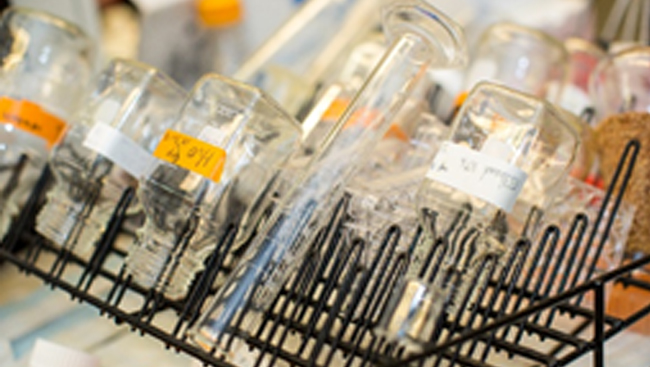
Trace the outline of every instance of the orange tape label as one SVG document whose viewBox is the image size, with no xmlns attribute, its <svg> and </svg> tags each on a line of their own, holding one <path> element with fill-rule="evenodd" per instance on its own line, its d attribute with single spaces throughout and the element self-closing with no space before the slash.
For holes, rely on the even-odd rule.
<svg viewBox="0 0 650 367">
<path fill-rule="evenodd" d="M 57 143 L 66 130 L 67 124 L 62 120 L 45 111 L 39 106 L 31 102 L 24 100 L 16 100 L 6 97 L 0 97 L 0 114 L 3 123 L 7 123 L 11 124 L 17 128 L 39 137 L 45 140 L 49 147 Z"/>
<path fill-rule="evenodd" d="M 327 111 L 323 115 L 322 120 L 338 121 L 342 117 L 349 104 L 348 100 L 339 98 L 333 101 Z M 370 125 L 372 121 L 378 117 L 378 113 L 367 109 L 362 109 L 356 111 L 349 119 L 344 128 L 348 128 L 355 124 L 361 124 L 366 127 Z M 392 123 L 384 138 L 395 138 L 404 141 L 408 141 L 409 137 L 399 125 Z"/>
<path fill-rule="evenodd" d="M 168 129 L 153 153 L 155 157 L 196 173 L 217 182 L 220 180 L 226 160 L 227 153 L 222 149 L 185 134 Z"/>
</svg>

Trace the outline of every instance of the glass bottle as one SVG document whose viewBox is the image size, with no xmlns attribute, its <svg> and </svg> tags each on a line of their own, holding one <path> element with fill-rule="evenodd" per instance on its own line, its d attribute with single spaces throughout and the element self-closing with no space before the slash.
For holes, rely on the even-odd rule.
<svg viewBox="0 0 650 367">
<path fill-rule="evenodd" d="M 147 65 L 125 60 L 114 60 L 101 74 L 95 90 L 74 117 L 75 124 L 52 152 L 49 163 L 56 182 L 47 195 L 47 201 L 37 218 L 37 231 L 61 246 L 82 255 L 101 237 L 124 190 L 137 186 L 137 180 L 152 161 L 152 152 L 163 133 L 175 120 L 186 95 L 184 90 L 160 71 Z"/>
<path fill-rule="evenodd" d="M 599 63 L 591 75 L 589 82 L 590 93 L 596 105 L 598 122 L 605 118 L 615 114 L 633 111 L 650 112 L 650 47 L 640 46 L 627 49 L 604 59 Z"/>
<path fill-rule="evenodd" d="M 217 350 L 229 360 L 238 356 L 238 347 L 231 349 L 224 342 L 231 331 L 231 322 L 247 311 L 247 315 L 242 327 L 244 331 L 255 325 L 274 299 L 287 279 L 301 262 L 314 236 L 343 194 L 343 190 L 371 149 L 385 134 L 398 111 L 430 68 L 458 67 L 466 61 L 465 42 L 460 28 L 451 20 L 424 1 L 396 1 L 383 10 L 383 24 L 392 41 L 387 51 L 312 159 L 306 173 L 296 182 L 272 214 L 262 230 L 191 332 L 190 337 L 199 345 L 207 350 Z"/>
<path fill-rule="evenodd" d="M 280 198 L 284 196 L 294 183 L 307 168 L 309 161 L 318 150 L 327 136 L 335 127 L 337 122 L 374 67 L 385 51 L 385 47 L 373 40 L 358 45 L 351 53 L 346 61 L 341 73 L 334 82 L 322 91 L 302 122 L 302 142 L 300 148 L 291 155 L 274 180 L 266 195 L 260 198 L 245 214 L 238 232 L 235 248 L 239 249 L 248 244 L 254 234 L 261 226 L 273 206 L 277 205 Z"/>
<path fill-rule="evenodd" d="M 167 130 L 154 152 L 156 160 L 141 179 L 138 195 L 146 213 L 146 222 L 138 233 L 137 243 L 132 247 L 127 260 L 127 266 L 135 281 L 144 286 L 153 287 L 171 298 L 179 298 L 185 295 L 195 273 L 203 269 L 203 261 L 217 246 L 230 225 L 237 226 L 247 208 L 264 189 L 280 166 L 297 146 L 300 134 L 299 124 L 259 89 L 212 73 L 198 82 L 175 124 Z"/>
<path fill-rule="evenodd" d="M 244 61 L 249 52 L 241 24 L 243 16 L 243 7 L 240 0 L 198 0 L 196 5 L 200 23 L 206 33 L 206 43 L 202 55 L 206 72 L 217 72 L 224 75 L 233 75 Z"/>
<path fill-rule="evenodd" d="M 546 33 L 527 27 L 511 23 L 504 22 L 492 25 L 483 33 L 480 39 L 470 66 L 466 75 L 465 85 L 468 91 L 478 82 L 482 80 L 499 83 L 514 89 L 556 102 L 560 96 L 568 74 L 568 54 L 562 43 Z"/>
<path fill-rule="evenodd" d="M 328 80 L 340 70 L 340 63 L 345 61 L 354 46 L 364 39 L 367 34 L 380 25 L 379 8 L 387 0 L 311 0 L 306 3 L 245 61 L 234 75 L 235 79 L 248 82 L 266 91 L 273 97 L 290 113 L 298 117 L 309 104 L 317 90 L 329 87 Z"/>
<path fill-rule="evenodd" d="M 551 104 L 533 96 L 487 82 L 481 82 L 471 92 L 455 119 L 449 139 L 443 143 L 417 193 L 417 210 L 427 238 L 416 246 L 407 277 L 397 289 L 382 320 L 380 331 L 389 338 L 416 347 L 430 338 L 431 326 L 441 314 L 445 301 L 453 297 L 452 307 L 473 289 L 470 279 L 485 280 L 484 274 L 477 274 L 480 264 L 489 256 L 497 262 L 522 237 L 533 237 L 535 224 L 541 218 L 534 216 L 546 209 L 565 180 L 576 155 L 580 142 L 575 130 Z M 421 277 L 423 260 L 436 241 L 442 244 L 442 270 L 433 278 Z M 450 275 L 457 279 L 447 284 Z"/>
<path fill-rule="evenodd" d="M 559 103 L 559 105 L 576 115 L 581 116 L 595 107 L 589 92 L 589 77 L 600 61 L 605 58 L 605 52 L 593 43 L 582 39 L 570 38 L 564 42 L 566 48 L 569 55 L 569 79 L 563 90 Z M 591 123 L 594 121 L 585 121 Z"/>
<path fill-rule="evenodd" d="M 36 11 L 19 8 L 10 8 L 2 14 L 0 21 L 0 112 L 2 127 L 0 131 L 0 182 L 2 193 L 0 197 L 0 236 L 4 236 L 14 217 L 18 214 L 46 163 L 48 153 L 66 131 L 71 114 L 77 109 L 87 89 L 92 70 L 94 51 L 91 40 L 77 27 L 61 19 Z"/>
</svg>

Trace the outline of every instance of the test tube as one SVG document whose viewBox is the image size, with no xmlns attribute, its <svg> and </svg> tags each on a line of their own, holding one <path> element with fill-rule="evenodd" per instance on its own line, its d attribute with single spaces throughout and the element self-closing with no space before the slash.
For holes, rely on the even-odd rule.
<svg viewBox="0 0 650 367">
<path fill-rule="evenodd" d="M 460 27 L 447 17 L 424 1 L 409 0 L 396 2 L 383 9 L 383 24 L 391 42 L 389 48 L 349 106 L 310 163 L 310 167 L 279 205 L 242 259 L 189 334 L 191 339 L 206 350 L 216 350 L 227 358 L 233 358 L 237 355 L 225 343 L 233 321 L 248 312 L 242 324 L 244 330 L 254 325 L 276 296 L 287 279 L 301 262 L 315 234 L 343 194 L 344 187 L 363 158 L 385 134 L 398 111 L 430 68 L 445 68 L 462 66 L 466 60 L 466 45 Z"/>
</svg>

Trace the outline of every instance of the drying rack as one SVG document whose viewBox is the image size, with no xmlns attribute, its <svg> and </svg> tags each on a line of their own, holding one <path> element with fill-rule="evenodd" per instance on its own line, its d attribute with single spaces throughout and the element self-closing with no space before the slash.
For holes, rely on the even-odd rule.
<svg viewBox="0 0 650 367">
<path fill-rule="evenodd" d="M 650 304 L 638 305 L 638 310 L 625 316 L 606 314 L 606 290 L 615 282 L 650 292 L 650 284 L 632 275 L 650 262 L 650 255 L 633 261 L 613 271 L 597 275 L 597 265 L 641 146 L 634 140 L 627 145 L 599 214 L 592 224 L 585 214 L 578 214 L 565 235 L 554 224 L 543 230 L 539 240 L 520 239 L 510 253 L 498 263 L 487 256 L 475 280 L 474 298 L 454 299 L 455 305 L 438 319 L 430 343 L 415 353 L 381 337 L 375 329 L 390 294 L 409 267 L 409 253 L 396 251 L 399 241 L 408 235 L 397 226 L 388 227 L 382 242 L 373 245 L 373 257 L 365 259 L 363 251 L 369 244 L 360 239 L 344 235 L 349 196 L 340 201 L 334 213 L 312 245 L 306 259 L 258 324 L 245 330 L 242 326 L 247 310 L 231 324 L 228 345 L 244 345 L 240 365 L 245 366 L 416 366 L 462 366 L 483 367 L 501 365 L 500 359 L 519 366 L 564 366 L 592 351 L 594 367 L 604 366 L 604 348 L 607 340 L 650 313 Z M 67 292 L 75 299 L 92 305 L 119 324 L 127 323 L 135 331 L 159 339 L 166 347 L 191 355 L 212 366 L 233 366 L 218 355 L 195 346 L 185 338 L 185 331 L 196 322 L 201 310 L 230 269 L 226 259 L 234 243 L 235 229 L 228 230 L 206 263 L 206 270 L 197 276 L 186 298 L 179 301 L 170 300 L 155 291 L 138 286 L 126 274 L 123 264 L 126 253 L 116 245 L 129 204 L 135 195 L 132 190 L 125 191 L 101 239 L 95 246 L 91 256 L 83 258 L 54 246 L 34 231 L 34 222 L 51 179 L 49 170 L 45 169 L 23 210 L 0 247 L 0 257 L 57 289 Z M 432 278 L 444 274 L 440 265 L 446 242 L 459 240 L 461 246 L 471 246 L 471 237 L 446 233 L 423 259 L 420 275 Z M 160 321 L 163 314 L 172 314 L 175 321 L 172 325 Z M 409 240 L 414 245 L 424 237 L 419 229 Z"/>
</svg>

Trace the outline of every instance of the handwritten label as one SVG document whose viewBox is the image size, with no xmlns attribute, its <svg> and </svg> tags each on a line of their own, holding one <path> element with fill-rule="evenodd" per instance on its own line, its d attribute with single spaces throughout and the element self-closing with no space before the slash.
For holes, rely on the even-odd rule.
<svg viewBox="0 0 650 367">
<path fill-rule="evenodd" d="M 31 102 L 24 100 L 16 100 L 6 97 L 0 97 L 0 114 L 2 122 L 11 124 L 15 127 L 45 140 L 49 147 L 57 143 L 66 130 L 67 125 L 64 121 L 45 111 L 39 106 Z"/>
<path fill-rule="evenodd" d="M 152 157 L 150 153 L 127 136 L 118 130 L 108 125 L 101 123 L 97 123 L 90 129 L 83 142 L 83 146 L 92 150 L 104 156 L 136 178 L 141 177 L 152 162 Z"/>
<path fill-rule="evenodd" d="M 188 135 L 168 129 L 153 153 L 155 157 L 196 173 L 217 182 L 220 180 L 226 160 L 226 152 L 220 148 Z"/>
<path fill-rule="evenodd" d="M 427 174 L 427 178 L 441 183 L 488 202 L 508 212 L 511 211 L 527 179 L 527 174 L 517 167 L 510 164 L 505 161 L 473 150 L 450 142 L 445 142 L 441 147 L 434 161 Z"/>
</svg>

